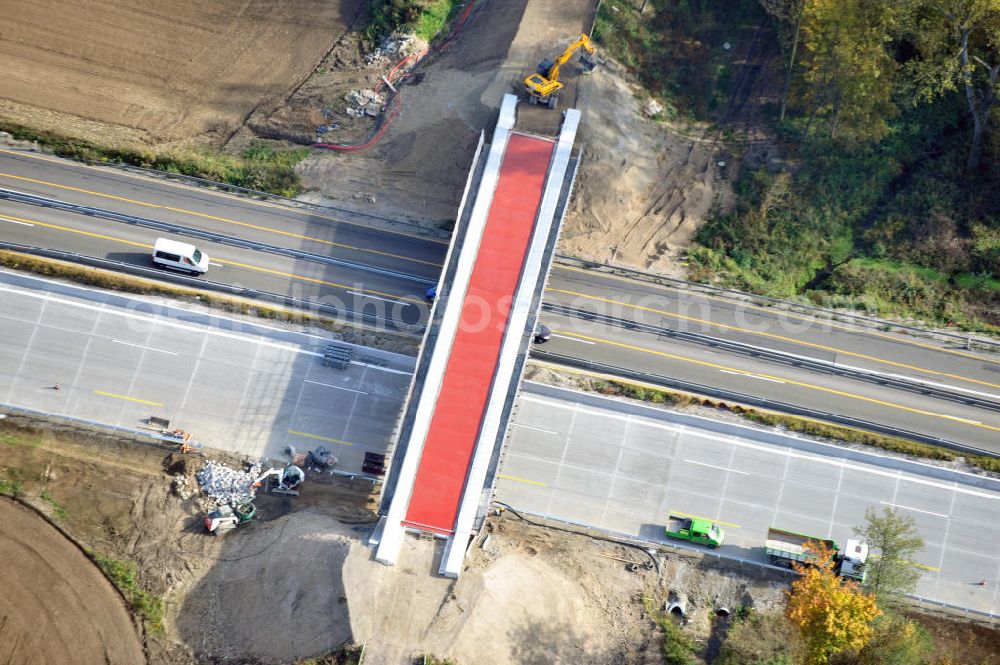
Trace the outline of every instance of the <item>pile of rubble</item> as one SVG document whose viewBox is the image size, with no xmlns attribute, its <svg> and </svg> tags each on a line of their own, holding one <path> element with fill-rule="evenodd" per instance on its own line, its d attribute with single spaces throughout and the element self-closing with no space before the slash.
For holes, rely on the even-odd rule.
<svg viewBox="0 0 1000 665">
<path fill-rule="evenodd" d="M 348 116 L 357 118 L 366 116 L 377 117 L 382 112 L 385 101 L 384 96 L 371 89 L 366 89 L 362 90 L 354 90 L 347 93 L 344 98 L 348 103 L 345 112 Z"/>
<path fill-rule="evenodd" d="M 261 466 L 257 464 L 250 465 L 245 471 L 235 470 L 219 462 L 209 460 L 197 474 L 198 481 L 203 491 L 220 504 L 240 504 L 250 501 L 254 498 L 255 491 L 253 484 L 261 472 Z"/>
<path fill-rule="evenodd" d="M 384 39 L 377 48 L 365 55 L 366 65 L 370 67 L 387 67 L 397 60 L 427 50 L 428 43 L 412 34 L 393 34 Z"/>
</svg>

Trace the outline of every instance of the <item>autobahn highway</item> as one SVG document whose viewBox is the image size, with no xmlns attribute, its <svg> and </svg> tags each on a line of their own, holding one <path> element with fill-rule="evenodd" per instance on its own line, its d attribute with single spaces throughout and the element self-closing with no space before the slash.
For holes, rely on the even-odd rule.
<svg viewBox="0 0 1000 665">
<path fill-rule="evenodd" d="M 555 333 L 544 351 L 677 379 L 882 424 L 994 452 L 1000 452 L 1000 356 L 949 347 L 936 341 L 817 319 L 697 293 L 556 264 L 549 281 L 545 302 L 650 327 L 653 332 L 545 311 L 541 318 Z M 750 352 L 736 353 L 712 344 L 712 339 L 772 350 L 825 366 L 823 370 L 795 365 L 796 358 L 781 362 L 755 356 Z M 691 341 L 670 335 L 665 330 L 684 332 L 710 339 Z M 908 388 L 885 386 L 880 381 L 893 381 Z M 854 377 L 841 375 L 840 369 L 852 370 Z"/>
<path fill-rule="evenodd" d="M 400 318 L 411 323 L 421 319 L 426 288 L 437 280 L 448 241 L 419 233 L 408 226 L 366 224 L 315 211 L 228 195 L 209 189 L 87 166 L 48 157 L 0 150 L 0 188 L 147 220 L 329 258 L 327 262 L 265 252 L 226 243 L 187 238 L 210 254 L 213 264 L 207 279 L 317 302 L 333 299 L 356 309 L 372 306 L 396 308 Z M 161 235 L 183 236 L 99 217 L 7 200 L 0 203 L 3 241 L 68 251 L 147 267 L 153 240 Z"/>
<path fill-rule="evenodd" d="M 828 321 L 737 300 L 676 288 L 556 263 L 545 296 L 546 306 L 599 314 L 604 321 L 544 311 L 541 320 L 556 331 L 545 352 L 685 381 L 922 434 L 987 451 L 1000 452 L 1000 357 L 929 339 Z M 423 292 L 438 276 L 447 248 L 446 241 L 379 220 L 359 221 L 346 216 L 270 203 L 109 169 L 97 169 L 51 157 L 0 150 L 0 187 L 67 202 L 330 258 L 333 263 L 196 239 L 216 263 L 206 278 L 316 302 L 335 300 L 350 309 L 379 308 L 406 322 L 419 323 L 426 314 Z M 109 219 L 9 201 L 0 201 L 0 239 L 148 266 L 148 254 L 159 231 Z"/>
</svg>

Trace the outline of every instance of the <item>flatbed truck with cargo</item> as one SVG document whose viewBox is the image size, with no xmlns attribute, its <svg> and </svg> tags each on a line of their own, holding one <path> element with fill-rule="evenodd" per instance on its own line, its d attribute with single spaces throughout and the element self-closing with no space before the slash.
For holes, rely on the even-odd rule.
<svg viewBox="0 0 1000 665">
<path fill-rule="evenodd" d="M 830 550 L 836 565 L 835 570 L 843 577 L 853 579 L 863 583 L 866 576 L 866 564 L 868 553 L 868 544 L 854 538 L 847 541 L 846 548 L 842 550 L 836 541 L 797 533 L 772 527 L 768 531 L 764 549 L 772 564 L 789 568 L 796 562 L 807 565 L 816 563 L 816 555 L 806 547 L 807 543 L 812 542 L 822 543 Z"/>
</svg>

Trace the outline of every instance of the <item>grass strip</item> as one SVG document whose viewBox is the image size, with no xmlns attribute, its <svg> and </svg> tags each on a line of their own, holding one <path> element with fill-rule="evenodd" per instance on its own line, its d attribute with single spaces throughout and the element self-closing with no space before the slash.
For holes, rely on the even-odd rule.
<svg viewBox="0 0 1000 665">
<path fill-rule="evenodd" d="M 51 132 L 34 130 L 20 125 L 0 124 L 0 130 L 6 131 L 15 139 L 35 142 L 59 156 L 89 163 L 114 163 L 152 169 L 168 173 L 190 176 L 292 198 L 303 191 L 300 179 L 293 167 L 312 153 L 308 148 L 289 149 L 276 142 L 259 139 L 253 141 L 238 154 L 226 154 L 203 147 L 152 151 L 123 147 L 116 148 Z"/>
<path fill-rule="evenodd" d="M 104 573 L 121 592 L 129 603 L 133 610 L 142 617 L 150 631 L 158 635 L 164 635 L 163 617 L 164 613 L 163 600 L 161 596 L 147 592 L 140 587 L 138 581 L 138 566 L 133 562 L 119 560 L 97 554 L 91 553 L 94 560 Z"/>
<path fill-rule="evenodd" d="M 285 308 L 267 306 L 250 300 L 225 296 L 118 273 L 112 271 L 78 265 L 64 261 L 6 250 L 0 250 L 0 265 L 45 276 L 64 279 L 77 283 L 108 290 L 134 294 L 170 297 L 181 301 L 199 304 L 222 311 L 293 324 L 314 326 L 338 334 L 343 341 L 415 356 L 420 341 L 407 337 L 383 331 L 375 333 L 328 318 Z"/>
</svg>

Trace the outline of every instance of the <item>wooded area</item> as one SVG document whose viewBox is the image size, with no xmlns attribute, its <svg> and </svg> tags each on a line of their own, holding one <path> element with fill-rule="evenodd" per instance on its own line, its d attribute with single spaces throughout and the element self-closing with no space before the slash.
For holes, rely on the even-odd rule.
<svg viewBox="0 0 1000 665">
<path fill-rule="evenodd" d="M 624 59 L 651 93 L 679 115 L 716 123 L 724 120 L 724 103 L 741 56 L 720 59 L 720 44 L 730 39 L 734 53 L 761 58 L 770 76 L 758 76 L 753 98 L 763 100 L 762 129 L 774 150 L 765 164 L 746 159 L 737 174 L 735 210 L 707 221 L 690 253 L 692 277 L 782 297 L 804 296 L 816 302 L 978 330 L 1000 331 L 1000 140 L 997 133 L 1000 62 L 1000 0 L 747 0 L 731 3 L 652 1 L 648 2 L 642 20 L 631 24 L 622 11 L 601 10 L 610 28 L 600 34 L 607 48 Z M 747 49 L 748 36 L 766 41 L 769 48 Z M 734 134 L 735 150 L 752 142 Z"/>
</svg>

